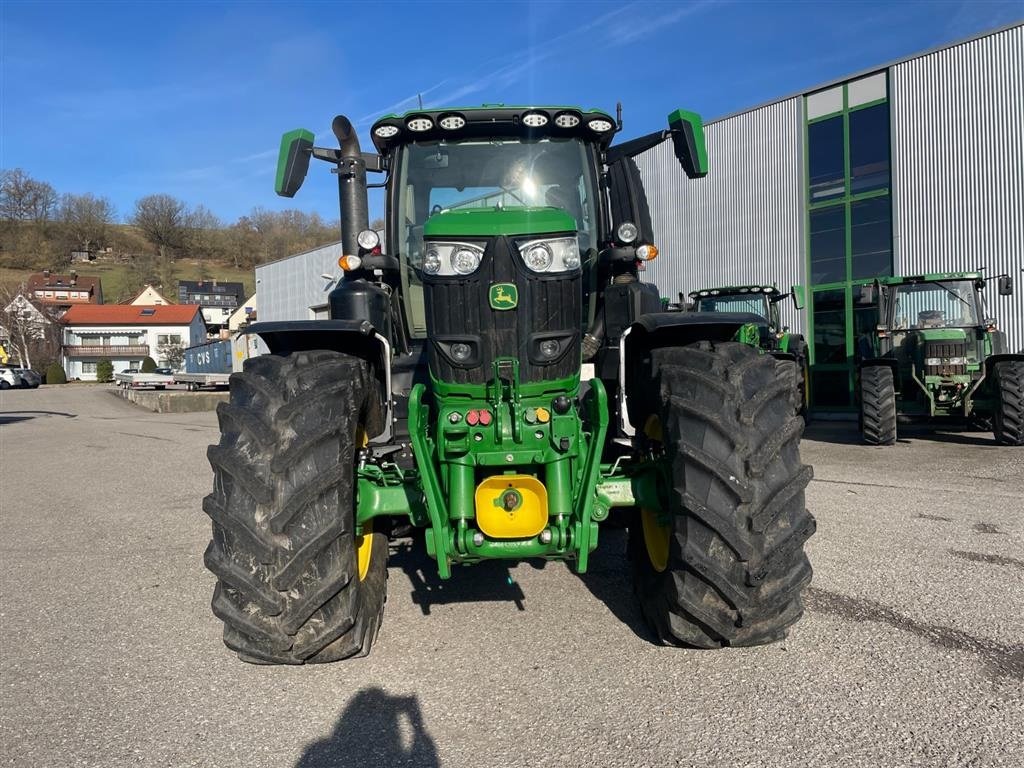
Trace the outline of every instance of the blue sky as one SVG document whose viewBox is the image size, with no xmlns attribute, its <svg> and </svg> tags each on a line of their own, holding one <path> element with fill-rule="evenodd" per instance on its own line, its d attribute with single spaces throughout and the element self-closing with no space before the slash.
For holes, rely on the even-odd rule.
<svg viewBox="0 0 1024 768">
<path fill-rule="evenodd" d="M 696 110 L 709 119 L 938 45 L 1024 19 L 1024 1 L 874 2 L 541 2 L 291 3 L 24 2 L 2 0 L 0 10 L 0 168 L 20 167 L 64 192 L 105 194 L 125 216 L 138 197 L 159 191 L 208 208 L 229 223 L 255 206 L 273 209 L 293 207 L 337 218 L 336 186 L 325 164 L 314 164 L 304 189 L 291 201 L 273 195 L 273 175 L 279 134 L 299 126 L 315 131 L 321 144 L 333 146 L 328 127 L 334 114 L 345 113 L 357 122 L 364 148 L 371 147 L 366 130 L 377 115 L 413 107 L 420 93 L 426 105 L 565 103 L 613 110 L 616 100 L 624 102 L 625 139 L 662 127 L 667 113 L 678 106 Z"/>
</svg>

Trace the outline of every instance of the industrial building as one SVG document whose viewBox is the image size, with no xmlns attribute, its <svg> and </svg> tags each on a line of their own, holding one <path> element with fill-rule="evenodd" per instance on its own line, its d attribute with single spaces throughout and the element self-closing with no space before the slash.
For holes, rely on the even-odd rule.
<svg viewBox="0 0 1024 768">
<path fill-rule="evenodd" d="M 855 337 L 875 327 L 874 311 L 861 287 L 877 277 L 984 269 L 987 275 L 1012 274 L 1017 286 L 1012 297 L 997 296 L 994 285 L 986 292 L 989 314 L 998 319 L 1012 350 L 1024 349 L 1024 25 L 1016 25 L 865 71 L 705 124 L 710 173 L 703 180 L 687 181 L 667 143 L 636 158 L 651 206 L 657 242 L 664 256 L 651 263 L 646 276 L 668 295 L 719 285 L 776 282 L 785 289 L 796 283 L 807 287 L 807 305 L 801 313 L 784 304 L 784 319 L 812 343 L 811 404 L 819 409 L 853 410 Z"/>
<path fill-rule="evenodd" d="M 792 330 L 806 334 L 812 349 L 811 397 L 816 411 L 853 411 L 854 353 L 857 335 L 875 329 L 874 307 L 863 287 L 878 277 L 984 269 L 986 275 L 1013 274 L 1017 290 L 1008 298 L 987 290 L 988 314 L 998 319 L 1013 351 L 1024 346 L 1024 27 L 1019 24 L 858 73 L 705 124 L 710 173 L 696 182 L 685 178 L 668 142 L 636 157 L 650 204 L 660 258 L 649 263 L 646 277 L 668 297 L 716 285 L 770 283 L 806 286 L 807 302 L 800 312 L 787 302 L 782 317 Z M 339 274 L 340 244 L 333 244 L 256 268 L 261 321 L 326 317 L 327 296 Z"/>
</svg>

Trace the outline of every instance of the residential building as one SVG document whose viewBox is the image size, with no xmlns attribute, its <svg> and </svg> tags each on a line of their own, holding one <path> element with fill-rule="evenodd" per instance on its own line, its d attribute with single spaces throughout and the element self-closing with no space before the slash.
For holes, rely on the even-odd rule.
<svg viewBox="0 0 1024 768">
<path fill-rule="evenodd" d="M 245 287 L 241 282 L 205 281 L 193 281 L 179 280 L 178 304 L 195 304 L 201 306 L 204 318 L 213 331 L 226 324 L 229 317 L 245 300 Z"/>
<path fill-rule="evenodd" d="M 43 272 L 31 274 L 27 280 L 25 292 L 28 297 L 34 300 L 45 309 L 58 317 L 73 306 L 103 304 L 102 281 L 97 277 L 82 276 L 73 271 L 68 274 L 59 274 L 44 270 Z"/>
<path fill-rule="evenodd" d="M 54 322 L 51 316 L 23 294 L 17 294 L 0 312 L 0 346 L 7 350 L 8 355 L 17 358 L 21 365 L 27 365 L 31 357 L 31 350 L 46 339 L 48 328 Z"/>
<path fill-rule="evenodd" d="M 65 371 L 69 379 L 96 380 L 96 364 L 103 359 L 111 360 L 115 371 L 140 369 L 144 358 L 148 356 L 154 359 L 159 367 L 167 364 L 161 353 L 164 345 L 179 345 L 185 348 L 206 341 L 206 327 L 198 305 L 165 305 L 147 306 L 115 305 L 71 307 L 61 320 L 64 327 L 62 353 Z"/>
<path fill-rule="evenodd" d="M 256 321 L 257 313 L 257 300 L 255 292 L 240 306 L 229 316 L 227 323 L 227 330 L 234 332 L 247 325 Z"/>
<path fill-rule="evenodd" d="M 155 288 L 151 285 L 147 284 L 138 292 L 134 298 L 126 300 L 120 303 L 140 306 L 169 305 L 172 304 Z"/>
</svg>

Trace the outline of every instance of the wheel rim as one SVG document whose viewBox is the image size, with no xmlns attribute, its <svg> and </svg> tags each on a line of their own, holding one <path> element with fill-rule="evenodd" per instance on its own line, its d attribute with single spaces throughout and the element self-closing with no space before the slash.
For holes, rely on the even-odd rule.
<svg viewBox="0 0 1024 768">
<path fill-rule="evenodd" d="M 357 556 L 358 576 L 360 581 L 364 580 L 369 570 L 371 557 L 373 538 L 373 520 L 371 519 L 363 525 L 364 534 L 355 538 L 355 544 Z M 368 435 L 361 424 L 356 431 L 355 444 L 360 450 L 368 445 Z M 353 489 L 354 493 L 358 488 L 358 479 L 356 477 Z M 354 501 L 354 509 L 358 511 L 358 500 L 357 497 Z"/>
<path fill-rule="evenodd" d="M 664 525 L 660 522 L 658 513 L 646 508 L 641 508 L 641 517 L 645 547 L 650 562 L 653 568 L 659 572 L 665 571 L 668 565 L 670 535 L 671 529 L 669 525 Z"/>
<path fill-rule="evenodd" d="M 368 573 L 371 561 L 373 538 L 372 521 L 364 525 L 364 535 L 355 538 L 359 580 L 363 581 Z"/>
<path fill-rule="evenodd" d="M 671 526 L 663 523 L 658 512 L 645 508 L 641 508 L 641 519 L 645 546 L 649 560 L 653 568 L 659 572 L 665 571 L 668 565 L 669 549 Z M 653 442 L 663 442 L 664 434 L 660 418 L 652 413 L 646 421 L 643 430 L 646 437 Z"/>
</svg>

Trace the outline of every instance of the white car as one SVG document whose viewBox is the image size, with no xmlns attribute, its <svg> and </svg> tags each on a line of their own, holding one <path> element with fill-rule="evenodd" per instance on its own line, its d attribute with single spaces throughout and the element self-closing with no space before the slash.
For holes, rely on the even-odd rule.
<svg viewBox="0 0 1024 768">
<path fill-rule="evenodd" d="M 0 389 L 19 388 L 37 388 L 41 382 L 41 378 L 38 373 L 29 369 L 10 366 L 4 366 L 0 368 Z"/>
</svg>

